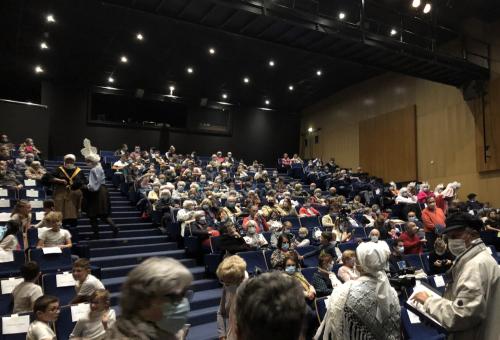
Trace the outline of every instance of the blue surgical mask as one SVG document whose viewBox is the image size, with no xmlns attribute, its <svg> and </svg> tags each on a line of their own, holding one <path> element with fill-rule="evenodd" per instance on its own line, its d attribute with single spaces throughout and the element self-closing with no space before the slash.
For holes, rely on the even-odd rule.
<svg viewBox="0 0 500 340">
<path fill-rule="evenodd" d="M 283 250 L 287 251 L 289 248 L 289 244 L 287 243 L 283 243 L 282 246 L 282 250 Z"/>
<path fill-rule="evenodd" d="M 402 247 L 397 247 L 399 253 L 404 253 L 404 246 L 400 246 Z"/>
<path fill-rule="evenodd" d="M 290 275 L 294 274 L 296 270 L 296 266 L 294 265 L 290 265 L 292 266 L 286 266 L 286 270 L 285 268 L 286 273 Z"/>
<path fill-rule="evenodd" d="M 171 334 L 175 334 L 184 327 L 186 323 L 190 309 L 190 305 L 187 298 L 183 298 L 183 299 L 179 304 L 165 303 L 163 309 L 163 316 L 161 320 L 156 322 L 156 325 L 161 329 Z"/>
</svg>

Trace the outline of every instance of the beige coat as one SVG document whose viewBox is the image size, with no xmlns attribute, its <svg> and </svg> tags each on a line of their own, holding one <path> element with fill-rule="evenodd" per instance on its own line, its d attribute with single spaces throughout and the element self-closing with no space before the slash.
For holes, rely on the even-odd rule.
<svg viewBox="0 0 500 340">
<path fill-rule="evenodd" d="M 448 339 L 459 340 L 500 340 L 500 268 L 488 249 L 478 238 L 467 251 L 456 259 L 451 269 L 452 275 L 452 282 L 447 285 L 443 298 L 430 298 L 425 302 L 424 307 L 427 312 L 442 324 L 449 333 Z"/>
</svg>

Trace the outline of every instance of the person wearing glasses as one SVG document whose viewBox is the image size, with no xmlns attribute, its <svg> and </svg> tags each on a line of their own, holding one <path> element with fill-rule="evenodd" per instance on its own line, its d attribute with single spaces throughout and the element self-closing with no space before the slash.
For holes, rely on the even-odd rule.
<svg viewBox="0 0 500 340">
<path fill-rule="evenodd" d="M 192 296 L 192 291 L 187 290 L 194 278 L 188 269 L 177 260 L 170 258 L 153 257 L 146 260 L 133 269 L 129 274 L 122 288 L 120 304 L 121 308 L 121 315 L 116 322 L 107 332 L 104 339 L 113 340 L 135 339 L 140 340 L 152 339 L 173 340 L 181 340 L 186 338 L 188 328 L 186 324 L 190 306 L 189 301 Z"/>
</svg>

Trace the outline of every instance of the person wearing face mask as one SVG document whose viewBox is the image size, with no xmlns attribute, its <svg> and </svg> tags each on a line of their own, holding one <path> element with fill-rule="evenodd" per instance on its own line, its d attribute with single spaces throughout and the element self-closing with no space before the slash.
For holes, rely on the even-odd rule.
<svg viewBox="0 0 500 340">
<path fill-rule="evenodd" d="M 77 218 L 79 217 L 81 210 L 83 195 L 81 189 L 87 182 L 86 177 L 79 167 L 75 166 L 76 157 L 72 154 L 68 154 L 64 156 L 63 165 L 57 168 L 51 173 L 45 174 L 42 178 L 42 183 L 53 186 L 53 199 L 55 203 L 55 210 L 63 213 L 63 224 L 76 227 L 77 223 Z"/>
<path fill-rule="evenodd" d="M 398 276 L 401 270 L 412 267 L 410 263 L 404 259 L 404 253 L 405 249 L 403 240 L 399 239 L 395 241 L 395 242 L 390 255 L 389 260 L 389 271 L 392 276 Z"/>
<path fill-rule="evenodd" d="M 420 239 L 418 235 L 417 236 L 418 231 L 418 227 L 412 222 L 408 222 L 406 225 L 406 231 L 401 234 L 400 239 L 404 242 L 405 254 L 421 254 L 423 250 L 423 246 L 427 241 L 424 239 Z"/>
<path fill-rule="evenodd" d="M 105 333 L 104 340 L 121 340 L 125 339 L 148 340 L 154 339 L 171 340 L 181 340 L 186 338 L 186 324 L 190 307 L 189 299 L 190 293 L 188 289 L 193 279 L 192 273 L 177 260 L 170 258 L 153 257 L 146 260 L 137 266 L 128 274 L 127 279 L 123 285 L 120 299 L 121 313 L 114 325 Z"/>
<path fill-rule="evenodd" d="M 412 222 L 416 224 L 419 229 L 424 227 L 423 226 L 422 222 L 417 217 L 415 212 L 410 210 L 407 214 L 407 220 L 408 222 Z"/>
<path fill-rule="evenodd" d="M 427 242 L 428 249 L 432 250 L 432 248 L 436 239 L 436 234 L 445 227 L 445 215 L 442 209 L 436 206 L 436 199 L 433 197 L 429 197 L 427 200 L 427 208 L 423 209 L 421 214 L 424 226 L 425 238 L 427 239 L 428 243 Z"/>
<path fill-rule="evenodd" d="M 243 237 L 239 233 L 237 229 L 232 222 L 228 222 L 219 228 L 221 235 L 219 239 L 219 248 L 222 254 L 226 253 L 233 254 L 237 253 L 251 250 L 255 250 L 255 248 L 250 247 L 245 241 Z"/>
<path fill-rule="evenodd" d="M 277 245 L 277 249 L 272 253 L 271 258 L 271 267 L 276 270 L 285 270 L 285 259 L 289 253 L 294 253 L 298 255 L 295 250 L 291 249 L 291 243 L 290 239 L 288 235 L 283 232 L 278 238 Z"/>
<path fill-rule="evenodd" d="M 268 231 L 269 227 L 266 220 L 263 215 L 259 212 L 259 209 L 257 205 L 253 205 L 250 209 L 250 215 L 244 218 L 242 224 L 242 229 L 247 230 L 248 223 L 251 221 L 255 221 L 256 231 L 257 233 L 261 233 L 264 231 Z"/>
<path fill-rule="evenodd" d="M 329 254 L 336 262 L 337 260 L 336 246 L 337 242 L 333 239 L 333 234 L 330 232 L 325 231 L 321 233 L 320 241 L 320 245 L 314 250 L 303 255 L 303 258 L 314 257 L 312 256 L 317 256 L 323 253 Z"/>
<path fill-rule="evenodd" d="M 378 229 L 372 229 L 369 234 L 370 241 L 376 243 L 378 242 L 380 237 L 380 233 Z"/>
<path fill-rule="evenodd" d="M 237 199 L 237 197 L 233 195 L 229 196 L 226 201 L 226 205 L 223 209 L 227 216 L 231 219 L 235 219 L 241 215 L 242 213 L 241 209 L 236 205 Z"/>
<path fill-rule="evenodd" d="M 268 243 L 264 236 L 260 233 L 256 233 L 256 222 L 251 220 L 247 222 L 247 226 L 246 237 L 245 235 L 244 238 L 245 242 L 251 247 L 258 249 L 267 247 Z"/>
<path fill-rule="evenodd" d="M 316 296 L 318 297 L 329 296 L 332 292 L 333 288 L 341 283 L 337 277 L 332 271 L 334 264 L 333 258 L 329 254 L 323 253 L 318 258 L 318 269 L 313 275 L 312 284 L 316 291 Z"/>
<path fill-rule="evenodd" d="M 456 340 L 466 340 L 473 339 L 492 340 L 497 339 L 500 332 L 500 280 L 500 268 L 487 247 L 480 238 L 480 232 L 482 225 L 481 221 L 474 218 L 468 213 L 455 213 L 447 218 L 444 233 L 447 237 L 448 249 L 456 257 L 451 268 L 448 272 L 450 276 L 450 283 L 446 285 L 444 295 L 430 297 L 426 292 L 420 292 L 414 295 L 414 301 L 422 304 L 426 312 L 435 319 L 447 330 L 449 338 Z"/>
<path fill-rule="evenodd" d="M 454 259 L 453 255 L 450 253 L 445 242 L 442 238 L 437 238 L 434 247 L 434 251 L 430 252 L 429 257 L 430 273 L 434 275 L 435 274 L 443 274 L 448 271 L 451 267 Z"/>
<path fill-rule="evenodd" d="M 223 285 L 222 295 L 217 314 L 218 338 L 225 340 L 237 340 L 235 329 L 236 324 L 234 308 L 236 295 L 236 292 L 241 283 L 248 279 L 248 274 L 246 270 L 246 263 L 242 258 L 237 255 L 233 255 L 224 259 L 218 267 L 216 273 L 219 280 Z"/>
<path fill-rule="evenodd" d="M 360 275 L 355 265 L 356 259 L 356 255 L 355 251 L 351 250 L 345 250 L 342 254 L 342 260 L 343 266 L 339 268 L 338 276 L 342 282 L 346 282 L 352 280 L 356 280 Z"/>
<path fill-rule="evenodd" d="M 302 217 L 318 216 L 320 215 L 319 211 L 312 207 L 312 200 L 310 199 L 308 199 L 299 210 L 299 216 Z"/>
<path fill-rule="evenodd" d="M 310 240 L 307 238 L 308 234 L 308 229 L 304 227 L 300 227 L 302 228 L 299 228 L 298 237 L 293 241 L 295 249 L 305 247 L 310 245 Z"/>
<path fill-rule="evenodd" d="M 300 266 L 298 257 L 296 252 L 292 252 L 287 254 L 285 260 L 285 272 L 293 278 L 302 286 L 303 290 L 304 297 L 309 301 L 313 301 L 316 296 L 316 291 L 314 287 L 310 284 L 300 271 Z"/>
</svg>

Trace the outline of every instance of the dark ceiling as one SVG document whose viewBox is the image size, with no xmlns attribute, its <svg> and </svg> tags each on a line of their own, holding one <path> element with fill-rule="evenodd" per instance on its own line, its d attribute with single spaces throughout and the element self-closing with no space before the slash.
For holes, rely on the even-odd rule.
<svg viewBox="0 0 500 340">
<path fill-rule="evenodd" d="M 463 20 L 472 16 L 491 21 L 498 18 L 499 1 L 434 1 L 435 16 L 416 16 L 409 7 L 410 0 L 384 0 L 379 3 L 367 1 L 365 18 L 360 18 L 360 1 L 351 0 L 335 1 L 266 1 L 264 8 L 261 1 L 211 0 L 51 0 L 2 0 L 0 4 L 0 76 L 3 80 L 0 89 L 0 98 L 37 101 L 41 80 L 80 85 L 109 85 L 106 80 L 111 74 L 116 82 L 110 86 L 132 90 L 144 89 L 146 93 L 168 93 L 170 84 L 175 86 L 175 95 L 197 101 L 203 98 L 219 100 L 223 92 L 229 95 L 229 101 L 239 105 L 262 107 L 266 99 L 271 101 L 271 107 L 291 111 L 297 111 L 341 89 L 386 71 L 395 71 L 459 86 L 474 79 L 487 77 L 487 70 L 462 60 L 436 54 L 441 44 L 458 36 L 454 32 L 437 28 L 445 24 L 456 29 Z M 343 23 L 333 19 L 340 9 L 348 14 Z M 53 24 L 47 23 L 44 17 L 51 12 L 57 21 Z M 44 74 L 35 75 L 33 69 L 38 64 L 43 66 Z M 394 38 L 388 34 L 391 27 L 397 27 L 399 32 Z M 129 61 L 126 65 L 119 62 L 120 55 L 126 55 Z M 49 50 L 40 50 L 40 41 L 48 43 Z M 145 35 L 142 42 L 135 38 L 137 31 Z M 241 79 L 247 75 L 251 82 L 246 86 Z M 215 56 L 208 53 L 210 46 L 216 49 Z M 193 67 L 193 74 L 186 73 L 187 67 Z M 268 65 L 269 60 L 276 62 L 274 68 Z M 393 8 L 404 12 L 402 18 Z M 294 90 L 289 92 L 288 86 L 293 84 Z M 320 77 L 316 75 L 317 70 L 323 71 Z"/>
</svg>

